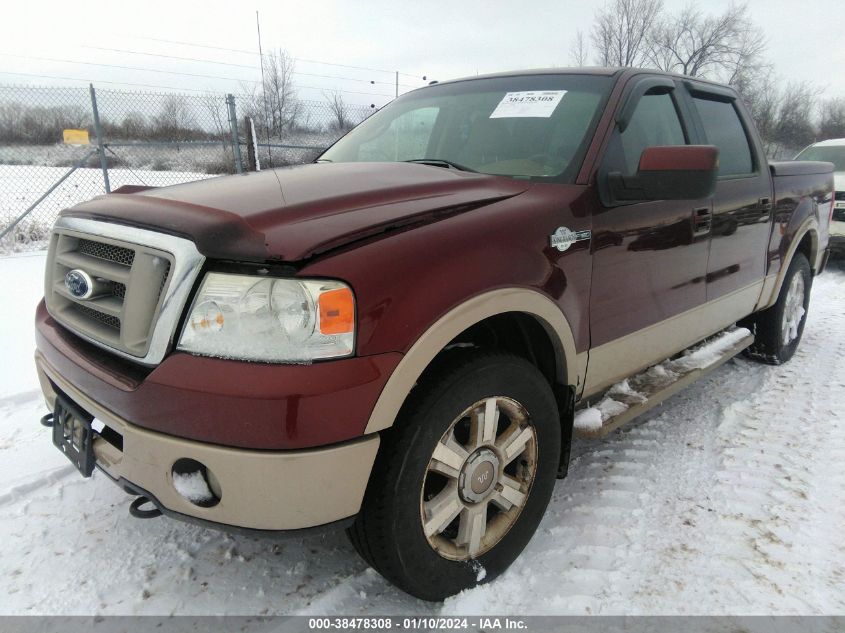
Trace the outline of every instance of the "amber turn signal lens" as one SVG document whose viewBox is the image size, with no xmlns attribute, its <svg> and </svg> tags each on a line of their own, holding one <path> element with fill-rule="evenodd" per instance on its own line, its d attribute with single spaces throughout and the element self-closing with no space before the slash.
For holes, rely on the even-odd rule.
<svg viewBox="0 0 845 633">
<path fill-rule="evenodd" d="M 341 288 L 322 293 L 319 297 L 319 302 L 320 333 L 325 334 L 340 334 L 352 332 L 354 327 L 354 300 L 351 290 L 347 288 Z"/>
</svg>

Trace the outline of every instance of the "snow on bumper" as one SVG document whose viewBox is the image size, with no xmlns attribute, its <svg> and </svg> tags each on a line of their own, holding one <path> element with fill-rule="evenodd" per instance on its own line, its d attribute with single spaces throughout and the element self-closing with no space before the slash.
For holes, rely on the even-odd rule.
<svg viewBox="0 0 845 633">
<path fill-rule="evenodd" d="M 164 508 L 172 512 L 225 526 L 263 530 L 291 530 L 319 526 L 353 516 L 358 512 L 379 444 L 379 436 L 375 434 L 351 441 L 315 449 L 276 451 L 260 451 L 227 447 L 182 439 L 137 427 L 110 412 L 65 381 L 49 364 L 40 353 L 36 353 L 36 362 L 42 389 L 49 405 L 53 406 L 56 396 L 55 387 L 122 437 L 122 449 L 99 437 L 94 444 L 97 466 L 117 482 L 127 482 L 152 494 Z M 219 503 L 205 508 L 190 501 L 177 490 L 173 477 L 173 464 L 185 459 L 203 463 L 219 485 Z"/>
</svg>

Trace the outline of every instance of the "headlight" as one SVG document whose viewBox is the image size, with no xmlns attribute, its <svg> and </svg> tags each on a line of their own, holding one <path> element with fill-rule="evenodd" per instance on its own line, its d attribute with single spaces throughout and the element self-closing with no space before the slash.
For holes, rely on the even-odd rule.
<svg viewBox="0 0 845 633">
<path fill-rule="evenodd" d="M 355 320 L 354 298 L 350 287 L 338 281 L 284 279 L 232 274 L 207 273 L 195 298 L 178 346 L 182 350 L 203 355 L 261 361 L 303 363 L 318 359 L 348 356 L 353 353 Z"/>
</svg>

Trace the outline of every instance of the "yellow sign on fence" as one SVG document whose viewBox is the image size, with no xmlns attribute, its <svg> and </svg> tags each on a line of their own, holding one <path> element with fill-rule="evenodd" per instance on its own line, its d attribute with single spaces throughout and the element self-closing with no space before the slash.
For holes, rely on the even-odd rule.
<svg viewBox="0 0 845 633">
<path fill-rule="evenodd" d="M 63 132 L 63 140 L 64 144 L 79 145 L 86 145 L 90 144 L 88 131 L 81 129 L 65 129 Z"/>
</svg>

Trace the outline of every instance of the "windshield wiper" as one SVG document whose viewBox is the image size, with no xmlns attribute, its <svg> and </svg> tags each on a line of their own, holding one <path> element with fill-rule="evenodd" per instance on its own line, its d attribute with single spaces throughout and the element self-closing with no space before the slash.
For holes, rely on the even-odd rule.
<svg viewBox="0 0 845 633">
<path fill-rule="evenodd" d="M 403 162 L 424 164 L 433 166 L 444 167 L 455 169 L 462 171 L 477 173 L 477 171 L 473 169 L 457 163 L 448 160 L 436 158 L 420 158 L 418 159 L 413 159 L 402 161 Z"/>
</svg>

